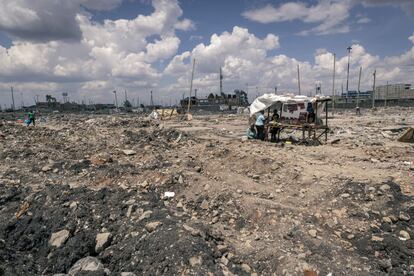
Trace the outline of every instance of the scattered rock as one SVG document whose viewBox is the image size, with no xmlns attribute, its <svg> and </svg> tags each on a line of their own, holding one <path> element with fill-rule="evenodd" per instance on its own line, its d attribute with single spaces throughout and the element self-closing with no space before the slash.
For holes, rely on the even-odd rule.
<svg viewBox="0 0 414 276">
<path fill-rule="evenodd" d="M 162 225 L 162 222 L 158 221 L 154 221 L 156 222 L 151 222 L 146 224 L 145 227 L 146 230 L 151 233 L 152 232 L 158 228 L 158 227 Z"/>
<path fill-rule="evenodd" d="M 110 243 L 112 238 L 111 233 L 107 232 L 105 233 L 101 233 L 97 234 L 96 239 L 95 252 L 98 253 L 106 248 Z"/>
<path fill-rule="evenodd" d="M 67 240 L 68 239 L 70 234 L 68 230 L 62 230 L 52 234 L 50 239 L 49 241 L 49 245 L 58 248 L 62 246 Z"/>
<path fill-rule="evenodd" d="M 203 210 L 207 210 L 209 208 L 209 204 L 207 200 L 203 200 L 200 206 Z"/>
<path fill-rule="evenodd" d="M 318 237 L 317 236 L 317 231 L 313 229 L 312 229 L 308 231 L 309 235 L 314 238 Z"/>
<path fill-rule="evenodd" d="M 138 221 L 141 221 L 145 219 L 149 219 L 153 213 L 151 210 L 148 210 L 143 213 L 142 214 L 139 218 Z"/>
<path fill-rule="evenodd" d="M 202 264 L 202 260 L 201 256 L 194 256 L 190 258 L 189 261 L 189 262 L 192 267 L 194 267 L 198 266 Z"/>
<path fill-rule="evenodd" d="M 400 239 L 403 240 L 410 240 L 411 237 L 410 236 L 408 232 L 403 230 L 402 229 L 399 233 Z"/>
<path fill-rule="evenodd" d="M 400 212 L 399 217 L 400 220 L 403 221 L 408 221 L 410 220 L 410 216 L 406 213 L 402 212 Z"/>
<path fill-rule="evenodd" d="M 250 273 L 251 271 L 251 270 L 250 266 L 246 264 L 242 264 L 241 267 L 243 270 L 244 271 L 247 273 Z"/>
<path fill-rule="evenodd" d="M 50 165 L 47 165 L 43 166 L 41 170 L 44 172 L 47 172 L 52 170 L 52 167 Z"/>
<path fill-rule="evenodd" d="M 128 156 L 135 155 L 136 153 L 136 151 L 132 150 L 122 150 L 123 153 Z"/>
<path fill-rule="evenodd" d="M 388 184 L 384 184 L 380 186 L 380 190 L 383 192 L 388 192 L 386 191 L 390 190 L 390 186 Z"/>
<path fill-rule="evenodd" d="M 98 259 L 94 257 L 88 256 L 77 261 L 72 267 L 69 271 L 68 273 L 70 276 L 74 276 L 81 272 L 82 271 L 90 271 L 94 272 L 99 271 L 104 272 L 105 269 L 103 265 Z"/>
</svg>

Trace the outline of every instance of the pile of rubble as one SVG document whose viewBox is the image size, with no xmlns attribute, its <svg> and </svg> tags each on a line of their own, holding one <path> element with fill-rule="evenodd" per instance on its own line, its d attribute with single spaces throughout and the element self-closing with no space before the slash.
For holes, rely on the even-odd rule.
<svg viewBox="0 0 414 276">
<path fill-rule="evenodd" d="M 0 126 L 0 227 L 0 275 L 144 275 L 148 274 L 219 275 L 303 275 L 304 271 L 312 275 L 407 275 L 414 273 L 413 189 L 414 173 L 414 147 L 407 143 L 399 143 L 394 140 L 414 119 L 409 109 L 405 115 L 385 114 L 380 120 L 373 116 L 361 117 L 337 114 L 332 124 L 331 144 L 311 147 L 243 140 L 247 120 L 243 115 L 194 117 L 191 122 L 173 121 L 155 121 L 133 115 L 112 116 L 55 114 L 28 128 L 11 121 L 3 121 Z"/>
</svg>

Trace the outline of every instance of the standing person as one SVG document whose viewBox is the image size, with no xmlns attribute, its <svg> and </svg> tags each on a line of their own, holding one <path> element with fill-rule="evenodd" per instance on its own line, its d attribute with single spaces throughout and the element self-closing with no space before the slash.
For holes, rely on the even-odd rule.
<svg viewBox="0 0 414 276">
<path fill-rule="evenodd" d="M 270 129 L 271 137 L 271 142 L 275 142 L 277 141 L 277 137 L 280 130 L 279 125 L 278 127 L 279 120 L 279 116 L 276 109 L 274 112 L 271 118 L 271 125 Z"/>
<path fill-rule="evenodd" d="M 28 126 L 32 123 L 34 127 L 35 125 L 35 115 L 34 111 L 29 111 L 28 116 L 28 121 L 27 126 Z"/>
<path fill-rule="evenodd" d="M 264 110 L 263 110 L 261 111 L 260 111 L 256 119 L 255 128 L 256 126 L 257 134 L 257 138 L 263 141 L 264 141 L 265 137 L 264 133 L 265 121 L 266 120 L 264 114 Z"/>
</svg>

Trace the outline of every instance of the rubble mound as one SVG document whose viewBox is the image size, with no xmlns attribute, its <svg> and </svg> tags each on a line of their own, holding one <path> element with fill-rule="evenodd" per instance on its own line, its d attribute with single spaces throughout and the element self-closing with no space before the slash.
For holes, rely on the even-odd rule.
<svg viewBox="0 0 414 276">
<path fill-rule="evenodd" d="M 205 228 L 190 232 L 191 227 L 183 228 L 184 217 L 176 217 L 168 212 L 163 201 L 152 190 L 145 194 L 139 194 L 136 190 L 110 189 L 106 188 L 96 191 L 85 188 L 71 189 L 67 186 L 47 185 L 43 190 L 36 192 L 23 188 L 0 186 L 0 215 L 2 219 L 0 223 L 0 275 L 39 275 L 59 273 L 68 273 L 79 260 L 89 256 L 96 257 L 103 265 L 91 265 L 102 270 L 100 275 L 107 273 L 133 272 L 137 275 L 150 274 L 164 274 L 175 275 L 183 273 L 195 275 L 205 275 L 209 272 L 221 274 L 222 269 L 216 260 L 222 255 L 216 248 L 221 236 Z M 90 266 L 81 262 L 76 265 L 72 272 L 79 266 Z"/>
</svg>

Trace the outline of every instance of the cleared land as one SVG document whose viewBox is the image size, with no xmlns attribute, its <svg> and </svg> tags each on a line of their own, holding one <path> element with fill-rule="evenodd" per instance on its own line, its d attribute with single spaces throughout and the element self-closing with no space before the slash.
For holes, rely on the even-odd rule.
<svg viewBox="0 0 414 276">
<path fill-rule="evenodd" d="M 181 274 L 186 275 L 225 274 L 302 275 L 306 270 L 315 271 L 322 275 L 379 275 L 383 274 L 402 275 L 414 272 L 414 202 L 414 145 L 395 141 L 404 129 L 414 125 L 414 108 L 390 108 L 374 111 L 363 110 L 363 116 L 356 116 L 349 112 L 336 114 L 330 122 L 332 130 L 330 140 L 336 142 L 321 146 L 306 146 L 242 140 L 249 120 L 243 115 L 222 115 L 196 116 L 189 122 L 176 119 L 156 123 L 135 115 L 104 116 L 82 115 L 52 115 L 33 129 L 4 120 L 0 127 L 0 274 L 35 275 L 61 273 L 80 275 L 85 272 L 78 261 L 90 255 L 98 259 L 83 259 L 88 265 L 94 262 L 97 275 L 131 272 L 137 274 Z M 174 198 L 166 198 L 164 192 L 175 192 Z"/>
</svg>

